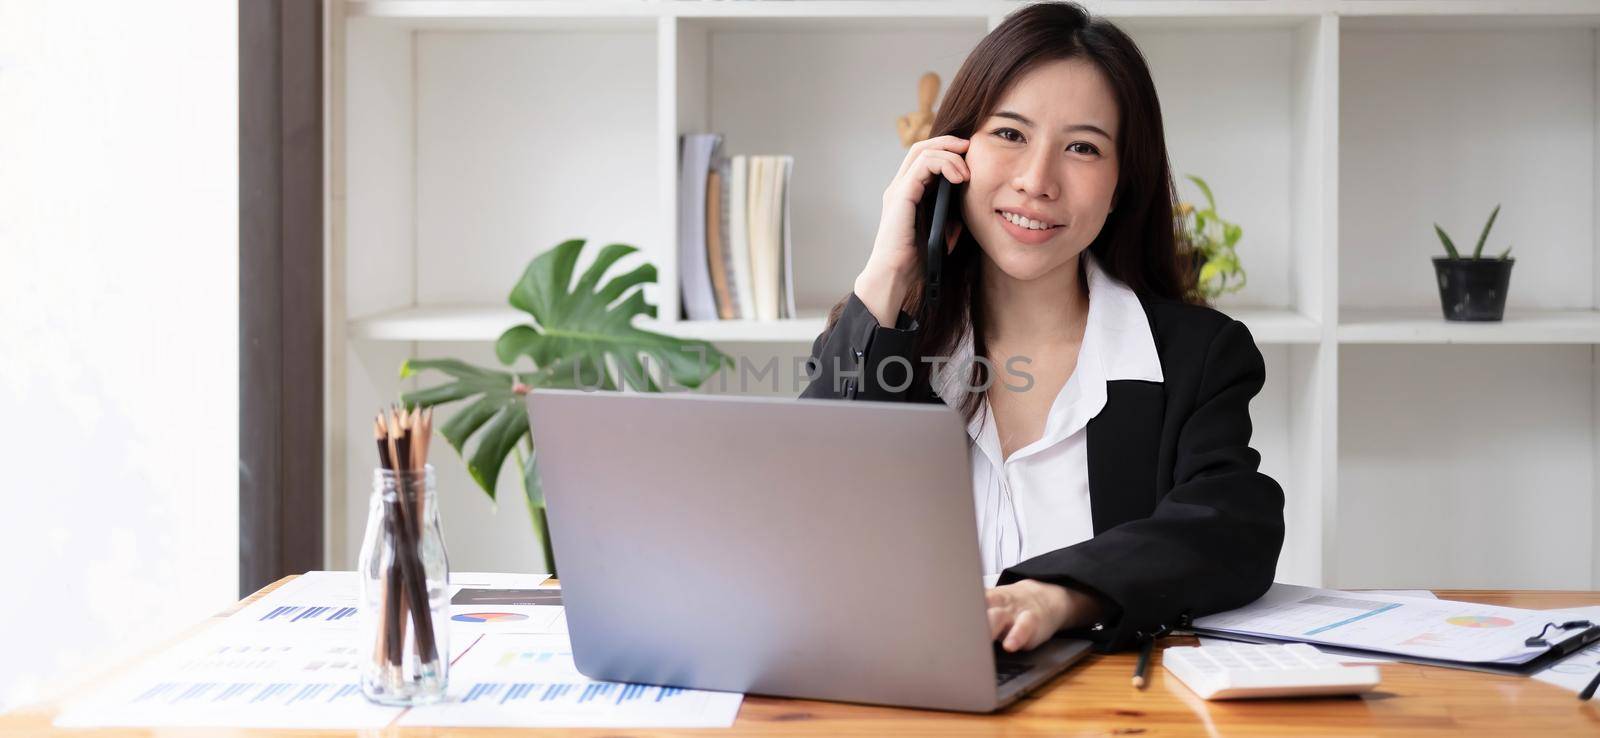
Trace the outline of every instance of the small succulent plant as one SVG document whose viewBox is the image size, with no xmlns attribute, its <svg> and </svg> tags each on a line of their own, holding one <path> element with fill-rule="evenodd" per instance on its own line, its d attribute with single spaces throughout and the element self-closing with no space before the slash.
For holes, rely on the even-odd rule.
<svg viewBox="0 0 1600 738">
<path fill-rule="evenodd" d="M 1497 204 L 1491 213 L 1481 233 L 1471 257 L 1472 260 L 1482 260 L 1481 255 L 1488 235 L 1501 207 Z M 1434 228 L 1450 259 L 1463 259 L 1448 235 L 1438 224 L 1434 222 Z M 1497 257 L 1491 257 L 1501 261 L 1506 259 L 1511 250 L 1510 245 Z"/>
</svg>

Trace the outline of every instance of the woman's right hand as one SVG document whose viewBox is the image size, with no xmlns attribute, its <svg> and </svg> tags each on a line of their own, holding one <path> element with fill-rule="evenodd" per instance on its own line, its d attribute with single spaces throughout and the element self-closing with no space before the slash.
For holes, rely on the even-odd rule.
<svg viewBox="0 0 1600 738">
<path fill-rule="evenodd" d="M 964 157 L 970 141 L 949 134 L 920 141 L 911 146 L 896 175 L 884 193 L 879 227 L 869 259 L 855 283 L 855 292 L 883 326 L 894 326 L 906 294 L 917 279 L 921 259 L 915 237 L 915 222 L 917 207 L 930 186 L 937 186 L 935 177 L 942 176 L 956 184 L 967 181 L 971 175 Z M 951 203 L 951 207 L 959 208 L 959 203 Z"/>
</svg>

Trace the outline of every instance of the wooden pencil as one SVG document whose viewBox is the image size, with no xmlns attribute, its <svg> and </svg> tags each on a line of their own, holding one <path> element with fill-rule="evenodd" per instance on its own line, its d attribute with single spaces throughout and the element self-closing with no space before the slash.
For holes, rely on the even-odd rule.
<svg viewBox="0 0 1600 738">
<path fill-rule="evenodd" d="M 380 464 L 385 470 L 393 468 L 392 458 L 389 452 L 388 442 L 381 415 L 376 417 L 374 422 L 375 438 L 377 444 Z"/>
<path fill-rule="evenodd" d="M 377 630 L 374 654 L 384 664 L 394 664 L 390 649 L 393 610 L 390 605 L 390 595 L 392 587 L 392 577 L 387 575 L 381 579 L 381 590 L 379 600 L 381 604 L 378 616 L 379 626 Z M 374 418 L 374 434 L 381 466 L 387 470 L 392 466 L 381 416 Z M 388 528 L 386 519 L 384 527 Z"/>
<path fill-rule="evenodd" d="M 407 473 L 397 477 L 401 494 L 397 495 L 399 504 L 398 515 L 401 533 L 397 538 L 398 547 L 397 556 L 400 560 L 405 583 L 405 594 L 411 610 L 411 621 L 415 631 L 417 651 L 423 662 L 432 662 L 438 658 L 427 598 L 425 572 L 420 557 L 419 535 L 420 527 L 411 522 L 415 517 L 414 495 L 409 493 L 416 479 L 408 468 Z M 390 411 L 396 438 L 397 459 L 409 461 L 411 457 L 411 441 L 405 425 L 405 412 L 396 407 Z"/>
<path fill-rule="evenodd" d="M 397 559 L 391 559 L 384 576 L 382 591 L 382 613 L 379 640 L 380 651 L 392 668 L 399 668 L 403 662 L 403 652 L 404 642 L 402 632 L 404 621 L 401 572 Z M 396 456 L 392 438 L 381 414 L 375 420 L 375 435 L 379 452 L 380 462 L 386 471 L 394 472 Z M 396 520 L 392 502 L 382 501 L 384 516 L 382 525 L 386 535 L 392 535 L 395 530 Z"/>
</svg>

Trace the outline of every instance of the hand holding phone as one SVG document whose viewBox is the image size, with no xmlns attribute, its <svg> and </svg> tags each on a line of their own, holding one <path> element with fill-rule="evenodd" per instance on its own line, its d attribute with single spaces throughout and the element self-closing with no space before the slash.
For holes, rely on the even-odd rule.
<svg viewBox="0 0 1600 738">
<path fill-rule="evenodd" d="M 970 141 L 954 136 L 939 136 L 913 144 L 894 179 L 884 193 L 882 215 L 872 252 L 855 285 L 856 293 L 883 325 L 894 325 L 905 296 L 915 284 L 928 278 L 925 244 L 916 242 L 916 229 L 919 206 L 927 195 L 937 193 L 939 180 L 950 186 L 964 184 L 971 176 L 964 157 Z M 949 186 L 945 216 L 959 199 L 960 188 Z M 930 236 L 943 233 L 944 227 L 930 230 Z"/>
</svg>

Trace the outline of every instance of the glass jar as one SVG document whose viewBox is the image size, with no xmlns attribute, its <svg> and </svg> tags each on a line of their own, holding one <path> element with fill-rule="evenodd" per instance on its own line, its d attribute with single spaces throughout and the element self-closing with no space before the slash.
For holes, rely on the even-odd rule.
<svg viewBox="0 0 1600 738">
<path fill-rule="evenodd" d="M 375 469 L 367 523 L 358 565 L 361 579 L 360 636 L 362 647 L 362 688 L 369 701 L 393 705 L 417 705 L 439 701 L 445 694 L 449 656 L 449 565 L 441 529 L 433 466 L 428 465 L 422 471 Z"/>
</svg>

